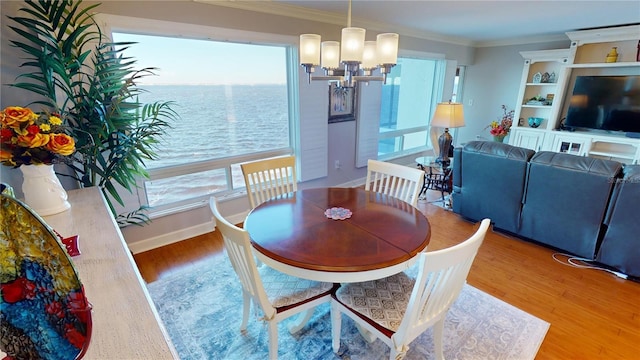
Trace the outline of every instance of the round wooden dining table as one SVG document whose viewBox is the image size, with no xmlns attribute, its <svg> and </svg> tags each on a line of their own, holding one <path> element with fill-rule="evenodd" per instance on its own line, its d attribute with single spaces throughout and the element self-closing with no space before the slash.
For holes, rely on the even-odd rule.
<svg viewBox="0 0 640 360">
<path fill-rule="evenodd" d="M 418 253 L 426 249 L 430 239 L 430 224 L 424 215 L 410 204 L 390 196 L 357 188 L 316 188 L 301 190 L 274 198 L 259 205 L 249 213 L 243 227 L 249 232 L 256 257 L 267 265 L 290 275 L 312 280 L 341 283 L 366 281 L 386 277 L 405 270 L 414 264 Z M 337 219 L 325 215 L 334 208 Z"/>
</svg>

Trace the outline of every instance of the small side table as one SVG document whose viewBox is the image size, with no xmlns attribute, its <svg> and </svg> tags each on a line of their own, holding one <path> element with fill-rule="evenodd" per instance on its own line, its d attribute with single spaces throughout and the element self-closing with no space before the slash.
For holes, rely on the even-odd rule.
<svg viewBox="0 0 640 360">
<path fill-rule="evenodd" d="M 451 194 L 452 188 L 452 166 L 453 158 L 448 163 L 444 164 L 436 161 L 436 157 L 430 156 L 425 156 L 423 157 L 419 157 L 415 159 L 418 167 L 425 172 L 424 184 L 420 196 L 426 195 L 426 191 L 430 189 L 442 192 L 441 193 L 441 200 L 446 206 L 445 193 Z"/>
</svg>

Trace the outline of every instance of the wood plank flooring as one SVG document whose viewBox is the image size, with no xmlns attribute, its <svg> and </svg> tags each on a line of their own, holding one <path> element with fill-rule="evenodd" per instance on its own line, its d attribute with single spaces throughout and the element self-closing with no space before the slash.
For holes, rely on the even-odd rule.
<svg viewBox="0 0 640 360">
<path fill-rule="evenodd" d="M 490 230 L 472 267 L 468 280 L 469 284 L 550 323 L 550 327 L 536 359 L 640 359 L 640 283 L 622 279 L 603 271 L 576 268 L 554 260 L 553 250 Z M 144 279 L 149 283 L 179 270 L 190 267 L 212 256 L 222 256 L 223 245 L 218 231 L 135 255 L 135 260 Z M 432 227 L 432 233 L 429 251 L 451 246 L 464 240 L 474 232 L 475 224 L 467 221 L 426 201 L 419 201 L 418 207 L 428 218 Z M 428 197 L 430 201 L 439 198 L 439 193 L 429 191 Z"/>
</svg>

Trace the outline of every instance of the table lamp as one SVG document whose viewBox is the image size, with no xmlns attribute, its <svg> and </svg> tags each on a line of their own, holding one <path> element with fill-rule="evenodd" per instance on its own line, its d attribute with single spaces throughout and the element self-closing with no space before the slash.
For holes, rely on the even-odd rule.
<svg viewBox="0 0 640 360">
<path fill-rule="evenodd" d="M 453 103 L 450 101 L 446 103 L 438 103 L 435 112 L 431 121 L 431 127 L 438 127 L 445 128 L 443 133 L 438 139 L 439 151 L 439 155 L 436 161 L 440 163 L 449 163 L 449 158 L 448 156 L 452 141 L 452 137 L 449 133 L 449 128 L 461 127 L 465 125 L 464 122 L 463 105 L 460 103 Z"/>
</svg>

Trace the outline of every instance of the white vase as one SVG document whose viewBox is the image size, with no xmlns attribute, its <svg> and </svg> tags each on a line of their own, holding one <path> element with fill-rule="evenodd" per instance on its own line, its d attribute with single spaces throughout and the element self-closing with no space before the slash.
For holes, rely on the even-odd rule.
<svg viewBox="0 0 640 360">
<path fill-rule="evenodd" d="M 53 169 L 53 165 L 24 165 L 20 166 L 24 179 L 22 187 L 25 203 L 41 216 L 53 215 L 64 211 L 70 208 L 71 204 L 67 201 L 68 197 L 66 192 L 62 186 Z"/>
</svg>

